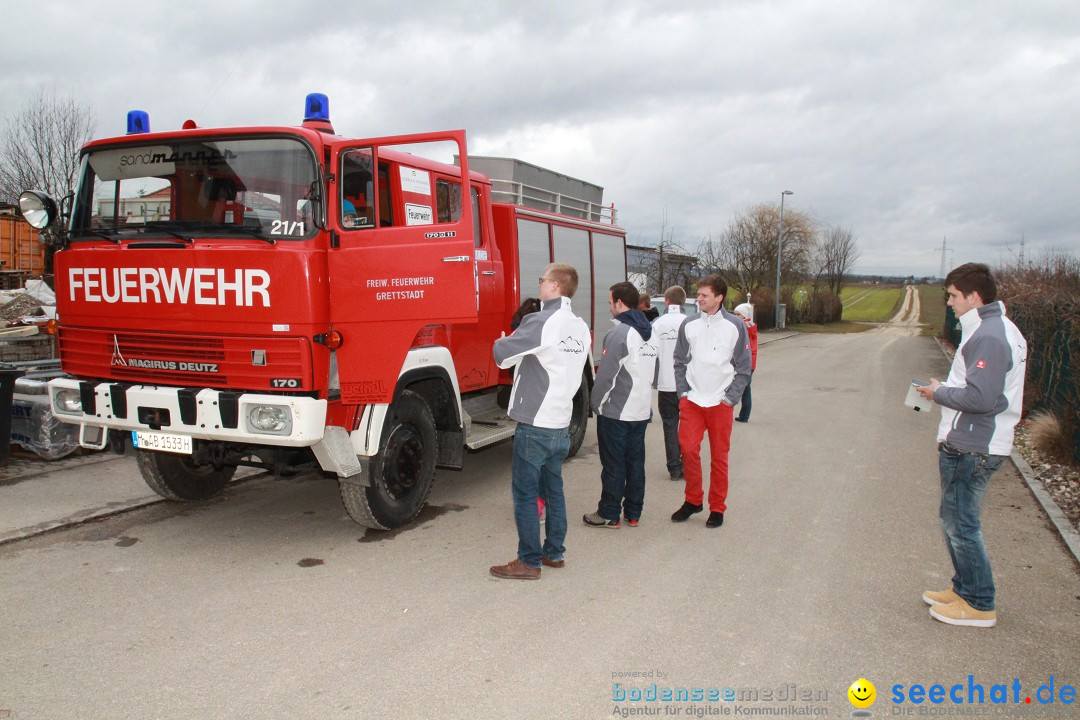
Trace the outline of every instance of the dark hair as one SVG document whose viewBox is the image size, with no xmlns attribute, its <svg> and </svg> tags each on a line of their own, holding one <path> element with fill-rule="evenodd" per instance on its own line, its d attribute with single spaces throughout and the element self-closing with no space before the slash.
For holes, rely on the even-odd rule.
<svg viewBox="0 0 1080 720">
<path fill-rule="evenodd" d="M 996 284 L 988 266 L 981 263 L 968 263 L 955 268 L 949 272 L 944 281 L 945 287 L 953 286 L 961 293 L 966 296 L 976 291 L 984 304 L 992 303 L 996 300 L 997 294 Z"/>
<path fill-rule="evenodd" d="M 538 299 L 534 298 L 526 298 L 512 316 L 510 325 L 511 329 L 516 329 L 520 324 L 522 320 L 526 315 L 539 311 L 542 305 Z"/>
<path fill-rule="evenodd" d="M 630 309 L 637 309 L 640 296 L 639 292 L 633 284 L 624 280 L 609 287 L 613 301 L 622 301 L 625 306 Z"/>
<path fill-rule="evenodd" d="M 715 295 L 725 298 L 727 294 L 728 288 L 727 283 L 720 274 L 712 274 L 698 280 L 698 287 L 707 286 L 712 290 Z"/>
</svg>

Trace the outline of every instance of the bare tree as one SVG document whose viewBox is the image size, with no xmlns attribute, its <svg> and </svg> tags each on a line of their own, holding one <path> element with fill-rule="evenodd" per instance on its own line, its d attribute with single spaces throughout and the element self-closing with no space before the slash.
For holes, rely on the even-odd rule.
<svg viewBox="0 0 1080 720">
<path fill-rule="evenodd" d="M 779 227 L 779 206 L 756 205 L 735 218 L 724 232 L 720 241 L 715 243 L 708 237 L 698 252 L 703 268 L 725 274 L 730 286 L 742 294 L 772 287 L 775 281 L 777 264 L 777 243 Z M 809 272 L 811 255 L 817 240 L 817 224 L 808 214 L 797 211 L 786 211 L 784 217 L 782 259 L 782 276 L 785 283 L 799 282 Z"/>
<path fill-rule="evenodd" d="M 91 139 L 95 125 L 92 106 L 77 102 L 73 95 L 62 97 L 41 87 L 36 97 L 21 110 L 6 118 L 0 143 L 0 200 L 14 203 L 22 191 L 28 189 L 42 190 L 58 200 L 73 191 L 78 170 L 79 148 Z"/>
<path fill-rule="evenodd" d="M 677 284 L 686 287 L 697 277 L 697 258 L 682 245 L 673 240 L 674 229 L 668 227 L 667 213 L 665 208 L 661 227 L 659 243 L 654 247 L 655 253 L 643 259 L 635 269 L 639 276 L 638 281 L 644 285 L 644 291 L 650 294 L 662 294 L 667 287 Z"/>
<path fill-rule="evenodd" d="M 845 276 L 851 271 L 860 254 L 856 239 L 851 230 L 840 226 L 829 227 L 820 243 L 815 248 L 813 261 L 816 286 L 822 280 L 831 293 L 838 295 Z"/>
</svg>

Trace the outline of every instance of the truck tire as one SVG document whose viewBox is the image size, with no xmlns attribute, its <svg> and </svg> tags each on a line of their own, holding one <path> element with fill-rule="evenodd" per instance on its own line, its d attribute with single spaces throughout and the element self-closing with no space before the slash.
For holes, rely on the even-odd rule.
<svg viewBox="0 0 1080 720">
<path fill-rule="evenodd" d="M 363 486 L 351 483 L 340 483 L 340 492 L 345 509 L 353 520 L 361 525 L 377 529 L 392 529 L 410 522 L 420 513 L 433 485 L 437 452 L 437 438 L 434 420 L 427 402 L 417 393 L 404 389 L 392 407 L 388 421 L 389 429 L 385 434 L 378 458 L 374 463 L 370 486 Z"/>
<path fill-rule="evenodd" d="M 236 470 L 236 466 L 226 466 L 219 469 L 210 464 L 195 464 L 190 456 L 145 450 L 136 451 L 137 465 L 146 483 L 155 493 L 168 500 L 189 502 L 207 500 L 222 490 L 232 478 Z"/>
<path fill-rule="evenodd" d="M 572 416 L 569 428 L 570 444 L 567 457 L 574 457 L 579 450 L 584 440 L 590 409 L 590 395 L 587 380 L 583 377 L 580 387 L 573 400 Z"/>
</svg>

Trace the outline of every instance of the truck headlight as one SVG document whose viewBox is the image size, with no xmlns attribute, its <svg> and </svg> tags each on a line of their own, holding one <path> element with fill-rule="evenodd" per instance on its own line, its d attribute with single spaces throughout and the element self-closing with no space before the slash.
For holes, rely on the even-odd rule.
<svg viewBox="0 0 1080 720">
<path fill-rule="evenodd" d="M 249 428 L 252 432 L 279 435 L 287 435 L 291 433 L 292 425 L 292 418 L 289 406 L 269 405 L 258 405 L 250 408 L 248 415 L 248 422 Z"/>
<path fill-rule="evenodd" d="M 65 388 L 60 388 L 55 391 L 53 398 L 53 404 L 55 412 L 66 414 L 83 414 L 80 392 L 78 390 Z"/>
</svg>

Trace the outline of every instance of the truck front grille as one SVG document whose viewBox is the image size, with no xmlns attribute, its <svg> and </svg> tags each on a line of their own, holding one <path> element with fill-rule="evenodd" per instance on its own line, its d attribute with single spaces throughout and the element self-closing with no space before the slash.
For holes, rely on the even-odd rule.
<svg viewBox="0 0 1080 720">
<path fill-rule="evenodd" d="M 289 386 L 294 390 L 311 390 L 311 353 L 308 338 L 288 337 L 271 337 L 174 335 L 128 332 L 117 332 L 61 327 L 59 335 L 62 366 L 65 372 L 77 377 L 101 378 L 140 384 L 220 388 L 255 391 L 274 390 L 272 379 L 298 380 L 298 386 Z M 264 351 L 258 354 L 260 364 L 255 364 L 255 350 Z"/>
</svg>

